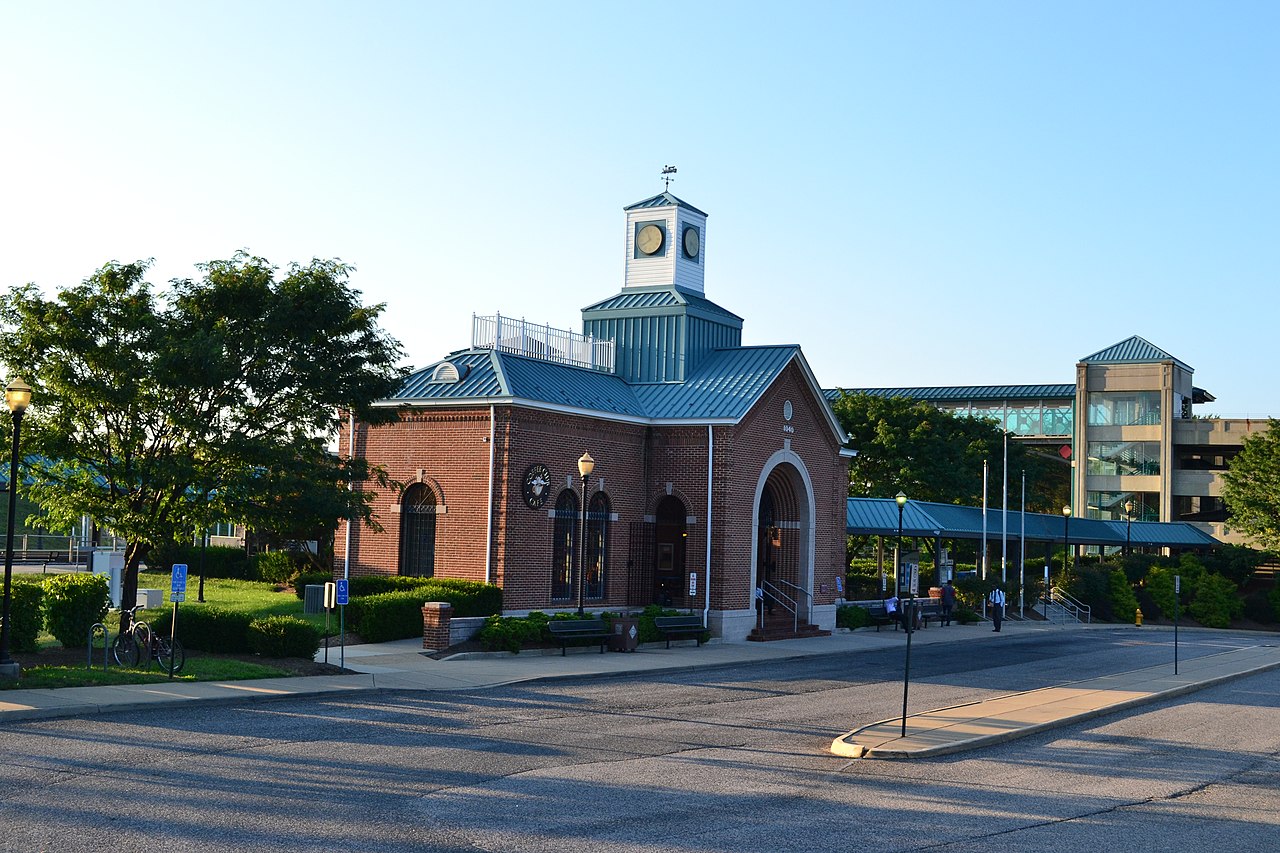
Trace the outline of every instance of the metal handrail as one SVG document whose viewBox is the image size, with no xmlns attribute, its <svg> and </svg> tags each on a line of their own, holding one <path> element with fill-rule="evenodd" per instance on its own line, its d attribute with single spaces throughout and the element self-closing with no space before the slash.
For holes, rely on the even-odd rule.
<svg viewBox="0 0 1280 853">
<path fill-rule="evenodd" d="M 781 604 L 783 608 L 793 613 L 793 631 L 798 632 L 798 611 L 799 603 L 781 590 L 770 581 L 763 581 L 762 588 L 766 594 L 771 594 L 775 602 Z M 763 624 L 763 608 L 761 619 Z"/>
<path fill-rule="evenodd" d="M 778 579 L 777 582 L 785 585 L 795 591 L 808 598 L 808 606 L 807 613 L 812 613 L 812 593 L 800 586 L 782 579 Z M 800 602 L 800 598 L 795 599 L 798 609 Z"/>
<path fill-rule="evenodd" d="M 1087 624 L 1091 622 L 1091 608 L 1074 598 L 1064 591 L 1057 587 L 1052 587 L 1050 591 L 1050 603 L 1056 604 L 1078 621 L 1083 621 Z M 1082 614 L 1084 618 L 1081 620 Z"/>
</svg>

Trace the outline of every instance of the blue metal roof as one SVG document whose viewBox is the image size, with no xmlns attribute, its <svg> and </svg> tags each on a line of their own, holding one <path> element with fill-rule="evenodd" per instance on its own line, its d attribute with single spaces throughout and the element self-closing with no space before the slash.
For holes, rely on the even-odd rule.
<svg viewBox="0 0 1280 853">
<path fill-rule="evenodd" d="M 467 402 L 489 398 L 512 398 L 598 412 L 647 419 L 733 420 L 742 417 L 799 352 L 797 345 L 732 348 L 712 351 L 684 383 L 630 384 L 613 374 L 491 350 L 474 350 L 455 354 L 446 360 L 466 371 L 458 383 L 430 382 L 436 364 L 411 374 L 391 400 L 401 402 L 433 400 Z"/>
<path fill-rule="evenodd" d="M 922 501 L 908 501 L 903 510 L 902 529 L 903 536 L 981 539 L 983 528 L 983 512 L 981 508 Z M 1126 543 L 1126 525 L 1124 521 L 1101 520 L 1072 517 L 1066 524 L 1062 515 L 1025 513 L 1026 541 L 1062 543 L 1068 535 L 1070 542 L 1085 545 L 1106 545 L 1121 546 Z M 854 535 L 896 535 L 898 531 L 898 513 L 895 499 L 848 498 L 846 514 L 847 533 Z M 1222 544 L 1192 524 L 1184 522 L 1135 522 L 1132 526 L 1131 544 L 1143 546 L 1198 547 L 1215 547 Z M 988 508 L 986 515 L 986 530 L 988 539 L 1001 538 L 1003 514 L 999 509 Z M 1008 537 L 1016 538 L 1021 535 L 1024 521 L 1021 513 L 1010 511 Z"/>
<path fill-rule="evenodd" d="M 1135 335 L 1079 360 L 1085 363 L 1146 363 L 1172 361 L 1189 371 L 1194 370 L 1175 357 L 1141 337 Z"/>
<path fill-rule="evenodd" d="M 632 387 L 649 417 L 667 419 L 735 419 L 743 415 L 799 351 L 799 347 L 792 345 L 745 347 L 712 351 L 691 376 L 681 383 L 638 384 Z"/>
<path fill-rule="evenodd" d="M 707 214 L 688 203 L 667 192 L 665 192 L 624 207 L 624 211 L 639 209 L 675 206 L 685 208 L 706 217 Z"/>
<path fill-rule="evenodd" d="M 838 400 L 842 393 L 852 394 L 866 394 L 883 398 L 900 397 L 932 402 L 1000 402 L 1008 400 L 1025 400 L 1074 399 L 1076 388 L 1075 384 L 1036 384 L 1029 385 L 943 386 L 906 387 L 896 388 L 837 388 L 824 390 L 825 396 L 832 401 Z"/>
<path fill-rule="evenodd" d="M 584 314 L 588 312 L 633 310 L 632 309 L 674 308 L 685 306 L 736 320 L 739 328 L 742 324 L 742 318 L 732 312 L 705 298 L 674 286 L 668 286 L 658 289 L 628 290 L 582 309 Z"/>
</svg>

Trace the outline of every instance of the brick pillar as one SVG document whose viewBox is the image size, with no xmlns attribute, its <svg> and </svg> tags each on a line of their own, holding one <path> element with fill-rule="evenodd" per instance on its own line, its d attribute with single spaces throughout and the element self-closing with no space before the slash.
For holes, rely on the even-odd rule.
<svg viewBox="0 0 1280 853">
<path fill-rule="evenodd" d="M 444 602 L 427 602 L 422 606 L 423 622 L 423 648 L 438 651 L 448 648 L 451 644 L 450 638 L 451 604 Z"/>
</svg>

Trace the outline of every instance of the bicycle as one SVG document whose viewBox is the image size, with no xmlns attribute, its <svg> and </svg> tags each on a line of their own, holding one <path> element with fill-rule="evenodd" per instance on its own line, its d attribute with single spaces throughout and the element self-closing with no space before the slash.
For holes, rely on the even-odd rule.
<svg viewBox="0 0 1280 853">
<path fill-rule="evenodd" d="M 142 604 L 126 611 L 130 614 L 131 622 L 129 630 L 118 635 L 111 648 L 116 661 L 121 667 L 132 668 L 142 665 L 148 668 L 153 659 L 164 672 L 179 673 L 185 664 L 185 651 L 180 640 L 162 636 L 152 629 L 147 622 L 135 618 L 138 611 L 144 609 Z"/>
</svg>

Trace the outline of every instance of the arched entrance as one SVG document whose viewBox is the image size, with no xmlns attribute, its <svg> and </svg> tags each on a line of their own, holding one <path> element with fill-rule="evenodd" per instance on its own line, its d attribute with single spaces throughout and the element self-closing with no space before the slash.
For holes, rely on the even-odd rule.
<svg viewBox="0 0 1280 853">
<path fill-rule="evenodd" d="M 812 491 L 804 470 L 792 462 L 774 458 L 763 473 L 756 504 L 754 582 L 758 624 L 776 623 L 780 628 L 784 622 L 788 628 L 809 623 L 812 609 L 814 535 L 815 525 Z"/>
<path fill-rule="evenodd" d="M 687 511 L 683 501 L 674 496 L 666 496 L 659 502 L 655 514 L 653 568 L 653 602 L 666 606 L 681 606 L 684 600 L 687 533 Z"/>
</svg>

